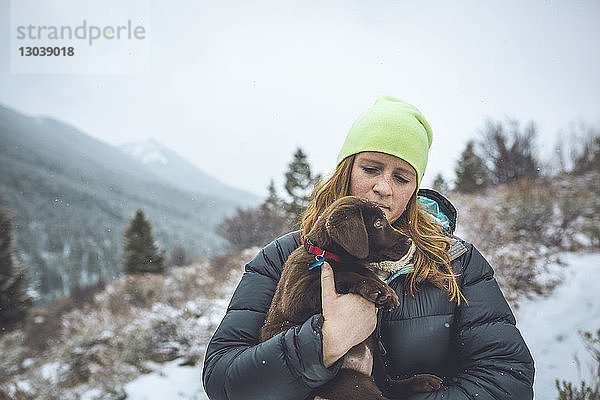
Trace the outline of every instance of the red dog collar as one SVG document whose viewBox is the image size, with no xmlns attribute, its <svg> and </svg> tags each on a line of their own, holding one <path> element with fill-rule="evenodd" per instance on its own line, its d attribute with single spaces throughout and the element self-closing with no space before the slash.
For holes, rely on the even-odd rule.
<svg viewBox="0 0 600 400">
<path fill-rule="evenodd" d="M 309 240 L 306 236 L 303 243 L 305 249 L 308 253 L 324 259 L 328 259 L 339 262 L 342 262 L 342 260 L 339 256 L 335 254 L 322 249 L 317 246 Z"/>
</svg>

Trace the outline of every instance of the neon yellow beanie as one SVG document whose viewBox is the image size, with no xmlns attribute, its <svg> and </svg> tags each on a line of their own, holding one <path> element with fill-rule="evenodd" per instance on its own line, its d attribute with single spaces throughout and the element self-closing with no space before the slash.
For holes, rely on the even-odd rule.
<svg viewBox="0 0 600 400">
<path fill-rule="evenodd" d="M 417 108 L 407 103 L 389 96 L 382 96 L 377 99 L 374 105 L 358 117 L 352 126 L 338 155 L 337 166 L 348 156 L 366 151 L 374 151 L 394 155 L 404 160 L 414 167 L 418 177 L 417 188 L 420 184 L 427 165 L 428 151 L 432 142 L 432 131 L 427 121 Z"/>
</svg>

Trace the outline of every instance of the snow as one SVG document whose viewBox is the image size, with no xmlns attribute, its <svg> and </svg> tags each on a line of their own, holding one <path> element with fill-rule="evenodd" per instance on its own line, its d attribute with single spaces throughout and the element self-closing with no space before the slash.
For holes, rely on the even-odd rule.
<svg viewBox="0 0 600 400">
<path fill-rule="evenodd" d="M 32 387 L 31 383 L 25 380 L 20 380 L 16 382 L 16 386 L 23 392 L 25 392 L 27 393 L 32 391 Z"/>
<path fill-rule="evenodd" d="M 145 164 L 154 164 L 167 165 L 169 160 L 163 153 L 159 145 L 152 141 L 146 141 L 146 142 L 123 144 L 125 145 L 120 146 L 121 150 L 128 154 L 132 157 Z"/>
<path fill-rule="evenodd" d="M 33 365 L 35 364 L 35 360 L 31 358 L 27 358 L 23 360 L 22 365 L 21 363 L 22 368 L 29 368 Z"/>
<path fill-rule="evenodd" d="M 86 392 L 81 396 L 81 400 L 95 400 L 101 397 L 103 393 L 102 392 L 100 389 L 92 389 Z"/>
<path fill-rule="evenodd" d="M 61 368 L 61 364 L 57 362 L 51 362 L 44 364 L 41 368 L 41 374 L 43 378 L 49 381 L 54 384 L 54 383 L 58 382 L 59 367 L 60 368 Z"/>
<path fill-rule="evenodd" d="M 600 302 L 598 298 L 600 283 L 600 253 L 587 254 L 563 253 L 559 258 L 568 265 L 563 271 L 563 282 L 552 295 L 546 298 L 536 298 L 523 301 L 516 313 L 518 325 L 536 363 L 535 399 L 552 399 L 557 397 L 557 391 L 555 387 L 555 380 L 569 380 L 577 384 L 583 379 L 590 381 L 591 375 L 592 357 L 588 354 L 578 331 L 588 331 L 594 333 L 600 328 Z"/>
<path fill-rule="evenodd" d="M 175 360 L 171 362 L 163 364 L 160 371 L 141 376 L 137 379 L 127 384 L 125 388 L 128 400 L 156 400 L 160 399 L 187 400 L 205 400 L 207 398 L 202 387 L 201 376 L 201 369 L 197 367 L 179 366 L 180 360 Z"/>
</svg>

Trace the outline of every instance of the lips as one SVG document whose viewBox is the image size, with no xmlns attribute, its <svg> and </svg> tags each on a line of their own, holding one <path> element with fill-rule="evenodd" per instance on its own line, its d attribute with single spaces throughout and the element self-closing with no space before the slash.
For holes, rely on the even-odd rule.
<svg viewBox="0 0 600 400">
<path fill-rule="evenodd" d="M 390 208 L 380 203 L 374 202 L 374 204 L 380 208 L 380 209 L 385 210 L 390 210 Z"/>
<path fill-rule="evenodd" d="M 387 214 L 391 213 L 391 212 L 390 208 L 379 203 L 374 203 L 382 212 L 386 218 L 387 219 L 389 219 L 389 215 Z"/>
</svg>

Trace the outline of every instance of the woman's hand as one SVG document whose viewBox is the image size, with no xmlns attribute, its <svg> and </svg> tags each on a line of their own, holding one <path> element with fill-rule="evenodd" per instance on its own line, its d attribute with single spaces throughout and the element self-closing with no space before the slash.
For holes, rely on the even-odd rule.
<svg viewBox="0 0 600 400">
<path fill-rule="evenodd" d="M 325 261 L 321 268 L 321 282 L 322 312 L 324 319 L 322 328 L 323 340 L 323 362 L 325 367 L 329 367 L 348 352 L 351 348 L 367 339 L 376 328 L 377 320 L 377 311 L 375 304 L 356 294 L 337 294 L 335 287 L 334 274 L 330 265 Z"/>
</svg>

